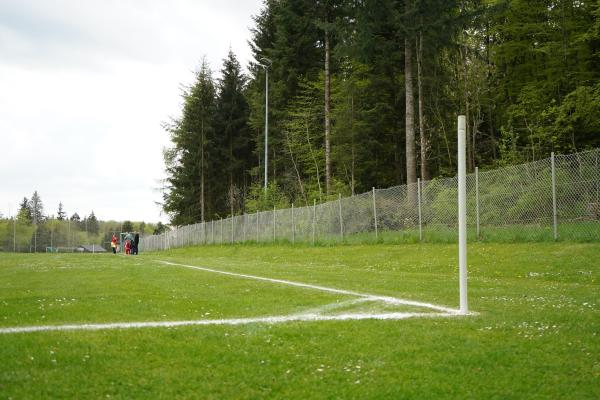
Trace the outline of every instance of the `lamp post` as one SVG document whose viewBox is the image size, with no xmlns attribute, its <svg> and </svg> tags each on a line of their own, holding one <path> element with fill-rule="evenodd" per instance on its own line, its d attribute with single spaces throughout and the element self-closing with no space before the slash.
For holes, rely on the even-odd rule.
<svg viewBox="0 0 600 400">
<path fill-rule="evenodd" d="M 265 57 L 261 57 L 260 60 L 263 64 L 259 64 L 265 69 L 265 145 L 264 168 L 264 191 L 267 192 L 268 178 L 268 72 L 269 68 L 272 64 L 272 60 Z"/>
</svg>

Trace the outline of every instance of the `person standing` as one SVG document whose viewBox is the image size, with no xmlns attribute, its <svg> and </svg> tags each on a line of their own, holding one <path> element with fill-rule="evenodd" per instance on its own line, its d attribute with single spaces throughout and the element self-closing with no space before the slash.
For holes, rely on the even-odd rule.
<svg viewBox="0 0 600 400">
<path fill-rule="evenodd" d="M 114 255 L 115 253 L 116 255 L 117 245 L 117 238 L 114 232 L 112 235 L 111 243 L 111 247 Z"/>
<path fill-rule="evenodd" d="M 139 233 L 137 232 L 135 232 L 134 239 L 133 244 L 134 242 L 133 249 L 133 254 L 138 255 L 139 237 Z"/>
</svg>

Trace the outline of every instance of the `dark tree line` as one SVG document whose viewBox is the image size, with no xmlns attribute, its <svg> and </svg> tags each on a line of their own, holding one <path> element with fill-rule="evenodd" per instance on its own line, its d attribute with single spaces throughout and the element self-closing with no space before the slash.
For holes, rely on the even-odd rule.
<svg viewBox="0 0 600 400">
<path fill-rule="evenodd" d="M 218 80 L 214 80 L 207 62 L 203 63 L 192 86 L 183 93 L 184 103 L 181 117 L 166 124 L 174 145 L 164 152 L 168 176 L 164 194 L 164 207 L 177 225 L 294 203 L 303 205 L 337 196 L 364 192 L 374 186 L 383 187 L 456 174 L 456 115 L 467 115 L 468 168 L 504 165 L 545 158 L 552 152 L 571 152 L 600 145 L 600 3 L 591 1 L 543 0 L 380 0 L 367 2 L 352 0 L 266 0 L 252 27 L 250 44 L 254 60 L 248 66 L 248 76 L 244 76 L 233 53 L 225 59 Z M 263 192 L 265 104 L 265 59 L 269 59 L 269 189 Z"/>
</svg>

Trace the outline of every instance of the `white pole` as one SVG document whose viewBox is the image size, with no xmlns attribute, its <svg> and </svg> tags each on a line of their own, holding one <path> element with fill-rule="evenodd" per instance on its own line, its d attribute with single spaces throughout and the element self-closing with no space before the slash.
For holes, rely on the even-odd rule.
<svg viewBox="0 0 600 400">
<path fill-rule="evenodd" d="M 553 209 L 553 234 L 554 240 L 558 240 L 557 219 L 557 209 L 556 186 L 555 162 L 554 151 L 551 154 L 551 165 L 552 187 Z"/>
<path fill-rule="evenodd" d="M 312 243 L 314 246 L 315 240 L 316 220 L 316 199 L 313 199 L 313 210 L 312 237 Z"/>
<path fill-rule="evenodd" d="M 418 207 L 418 213 L 419 233 L 419 240 L 422 241 L 422 218 L 421 197 L 421 181 L 419 177 L 417 180 Z"/>
<path fill-rule="evenodd" d="M 256 217 L 256 241 L 258 244 L 259 240 L 259 213 L 257 210 Z"/>
<path fill-rule="evenodd" d="M 468 314 L 467 287 L 467 242 L 466 209 L 466 117 L 461 114 L 458 118 L 458 208 L 459 248 L 459 280 L 460 302 L 460 310 L 461 314 Z"/>
<path fill-rule="evenodd" d="M 344 236 L 343 228 L 342 209 L 341 198 L 341 194 L 340 192 L 338 196 L 339 212 L 340 230 L 341 239 L 343 240 Z"/>
<path fill-rule="evenodd" d="M 13 252 L 16 252 L 16 221 L 17 221 L 16 217 L 17 216 L 13 217 Z"/>
<path fill-rule="evenodd" d="M 478 167 L 475 167 L 475 188 L 476 194 L 475 192 L 476 198 L 476 233 L 477 239 L 479 242 L 480 236 L 480 214 L 479 193 L 479 184 Z"/>
<path fill-rule="evenodd" d="M 378 228 L 377 219 L 376 202 L 376 198 L 375 187 L 373 187 L 372 190 L 373 205 L 374 225 L 376 240 L 378 237 Z"/>
<path fill-rule="evenodd" d="M 220 222 L 220 244 L 223 244 L 223 220 L 221 217 Z"/>
<path fill-rule="evenodd" d="M 211 220 L 211 244 L 214 244 L 214 220 Z"/>
<path fill-rule="evenodd" d="M 272 217 L 273 223 L 273 242 L 275 242 L 276 238 L 276 208 L 274 204 L 273 209 L 273 219 Z"/>
<path fill-rule="evenodd" d="M 233 245 L 234 239 L 234 217 L 232 214 L 231 219 L 231 242 Z"/>
</svg>

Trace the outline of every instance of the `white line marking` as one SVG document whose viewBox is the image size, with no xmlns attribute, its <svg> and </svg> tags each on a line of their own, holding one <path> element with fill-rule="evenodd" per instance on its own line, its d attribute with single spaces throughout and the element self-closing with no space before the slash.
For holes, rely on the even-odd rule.
<svg viewBox="0 0 600 400">
<path fill-rule="evenodd" d="M 366 302 L 371 302 L 372 300 L 368 298 L 364 298 L 360 297 L 362 298 L 353 299 L 340 302 L 331 303 L 326 305 L 306 310 L 299 314 L 316 314 L 320 315 L 324 313 L 331 312 L 339 308 L 344 307 L 350 306 Z"/>
<path fill-rule="evenodd" d="M 451 314 L 447 313 L 413 313 L 393 312 L 391 313 L 382 313 L 368 314 L 364 313 L 331 315 L 305 314 L 248 318 L 219 319 L 211 320 L 158 321 L 138 322 L 123 322 L 99 324 L 79 324 L 57 325 L 33 326 L 0 328 L 0 334 L 27 333 L 35 332 L 60 331 L 73 331 L 82 330 L 89 331 L 140 328 L 171 327 L 189 326 L 226 325 L 239 325 L 255 323 L 264 323 L 273 324 L 289 322 L 345 321 L 352 320 L 397 320 L 420 317 L 428 318 L 443 317 L 456 317 L 462 315 L 455 313 Z"/>
<path fill-rule="evenodd" d="M 214 273 L 244 278 L 288 285 L 333 293 L 342 294 L 366 298 L 375 301 L 381 301 L 389 304 L 400 305 L 408 305 L 427 308 L 451 314 L 455 314 L 461 312 L 459 310 L 432 304 L 396 298 L 394 297 L 362 293 L 346 290 L 326 287 L 285 280 L 268 278 L 252 275 L 236 273 L 218 270 L 210 268 L 182 264 L 159 260 L 154 260 L 164 264 L 194 269 Z"/>
<path fill-rule="evenodd" d="M 209 320 L 157 321 L 135 322 L 120 322 L 97 324 L 76 324 L 10 327 L 0 328 L 0 334 L 24 333 L 53 331 L 100 330 L 142 328 L 192 326 L 223 325 L 238 325 L 256 323 L 267 323 L 271 324 L 291 322 L 341 321 L 354 320 L 397 320 L 420 317 L 427 318 L 464 316 L 458 310 L 432 304 L 401 299 L 393 297 L 375 295 L 296 282 L 217 270 L 209 268 L 181 264 L 159 260 L 155 261 L 169 265 L 195 269 L 208 272 L 304 288 L 359 297 L 360 298 L 326 305 L 312 310 L 290 315 L 247 318 L 217 319 Z M 345 313 L 334 315 L 323 315 L 322 312 L 330 312 L 336 308 L 368 301 L 382 302 L 394 305 L 407 305 L 428 308 L 439 312 L 428 312 L 424 313 L 406 312 L 368 313 Z"/>
</svg>

